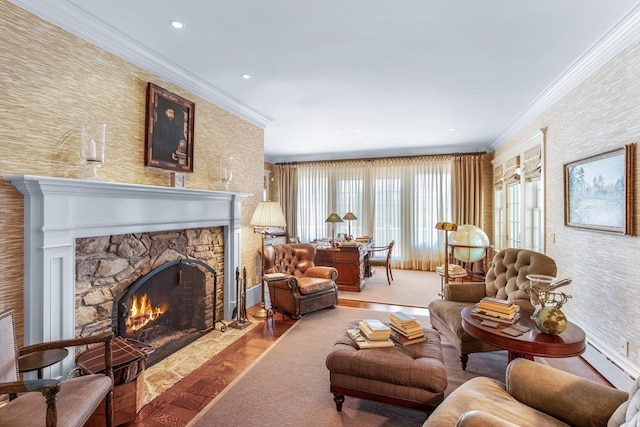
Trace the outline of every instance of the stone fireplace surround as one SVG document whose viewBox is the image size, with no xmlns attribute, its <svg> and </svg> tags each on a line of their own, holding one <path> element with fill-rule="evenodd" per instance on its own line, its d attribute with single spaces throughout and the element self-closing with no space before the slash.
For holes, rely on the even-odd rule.
<svg viewBox="0 0 640 427">
<path fill-rule="evenodd" d="M 241 203 L 249 194 L 72 179 L 24 175 L 3 176 L 24 195 L 24 325 L 24 344 L 75 337 L 75 238 L 222 226 L 224 231 L 224 319 L 230 319 L 235 305 L 235 269 L 240 266 Z M 74 357 L 68 357 L 62 365 L 51 370 L 50 376 L 65 376 L 74 366 Z"/>
</svg>

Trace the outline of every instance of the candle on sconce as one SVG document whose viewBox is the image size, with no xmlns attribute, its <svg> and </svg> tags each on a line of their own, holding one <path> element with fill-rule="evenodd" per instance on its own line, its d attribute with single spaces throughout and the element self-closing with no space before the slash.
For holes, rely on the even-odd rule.
<svg viewBox="0 0 640 427">
<path fill-rule="evenodd" d="M 96 143 L 94 139 L 90 139 L 92 140 L 89 143 L 89 149 L 88 158 L 87 160 L 91 161 L 95 161 L 97 160 L 97 156 Z"/>
</svg>

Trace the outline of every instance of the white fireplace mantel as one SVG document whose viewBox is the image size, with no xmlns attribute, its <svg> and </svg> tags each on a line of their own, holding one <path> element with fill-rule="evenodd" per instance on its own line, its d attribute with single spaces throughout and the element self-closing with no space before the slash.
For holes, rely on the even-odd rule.
<svg viewBox="0 0 640 427">
<path fill-rule="evenodd" d="M 75 337 L 75 238 L 222 226 L 224 230 L 224 318 L 230 320 L 235 302 L 235 268 L 240 265 L 241 203 L 250 194 L 71 179 L 23 175 L 3 176 L 5 181 L 10 181 L 24 196 L 24 264 L 25 344 Z"/>
</svg>

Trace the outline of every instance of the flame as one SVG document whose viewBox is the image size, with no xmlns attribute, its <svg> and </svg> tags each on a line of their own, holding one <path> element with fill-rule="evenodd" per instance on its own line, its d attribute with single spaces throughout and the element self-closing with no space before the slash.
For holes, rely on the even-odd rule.
<svg viewBox="0 0 640 427">
<path fill-rule="evenodd" d="M 158 306 L 154 307 L 146 293 L 139 298 L 134 294 L 128 316 L 125 322 L 127 334 L 130 334 L 140 329 L 154 320 L 160 317 L 165 311 L 164 307 Z"/>
</svg>

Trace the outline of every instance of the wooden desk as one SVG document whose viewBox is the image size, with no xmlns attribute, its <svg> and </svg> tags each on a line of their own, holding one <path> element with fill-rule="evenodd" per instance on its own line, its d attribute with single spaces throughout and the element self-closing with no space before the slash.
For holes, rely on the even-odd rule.
<svg viewBox="0 0 640 427">
<path fill-rule="evenodd" d="M 335 249 L 317 249 L 314 263 L 319 266 L 327 266 L 336 268 L 338 275 L 336 282 L 338 289 L 344 291 L 359 292 L 365 287 L 365 266 L 368 253 L 368 246 L 363 245 L 357 246 L 346 246 Z"/>
<path fill-rule="evenodd" d="M 512 337 L 500 331 L 509 325 L 500 325 L 497 329 L 481 325 L 481 321 L 470 314 L 473 307 L 468 307 L 462 310 L 462 326 L 465 331 L 474 337 L 497 347 L 508 350 L 510 361 L 518 357 L 526 358 L 532 361 L 534 356 L 554 358 L 575 357 L 585 352 L 585 332 L 575 324 L 568 322 L 568 327 L 564 332 L 558 335 L 552 335 L 544 334 L 536 328 L 535 323 L 531 318 L 532 310 L 521 309 L 518 324 L 530 327 L 529 331 L 517 337 Z"/>
</svg>

